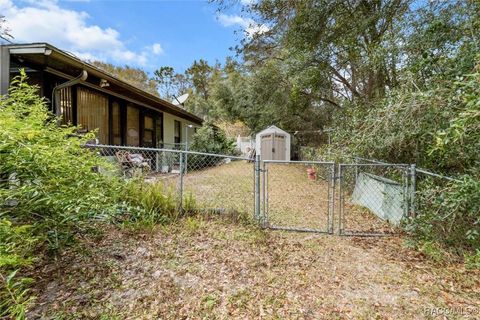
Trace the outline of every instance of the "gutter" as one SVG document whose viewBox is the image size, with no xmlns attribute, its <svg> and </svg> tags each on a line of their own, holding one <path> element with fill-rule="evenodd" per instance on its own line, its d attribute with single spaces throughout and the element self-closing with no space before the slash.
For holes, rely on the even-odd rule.
<svg viewBox="0 0 480 320">
<path fill-rule="evenodd" d="M 81 74 L 75 78 L 72 79 L 66 82 L 60 84 L 53 88 L 52 93 L 52 107 L 54 107 L 56 116 L 61 116 L 61 111 L 59 103 L 58 105 L 59 97 L 57 95 L 59 91 L 60 90 L 64 88 L 71 87 L 71 86 L 86 80 L 88 76 L 88 75 L 87 71 L 83 70 L 82 70 Z"/>
</svg>

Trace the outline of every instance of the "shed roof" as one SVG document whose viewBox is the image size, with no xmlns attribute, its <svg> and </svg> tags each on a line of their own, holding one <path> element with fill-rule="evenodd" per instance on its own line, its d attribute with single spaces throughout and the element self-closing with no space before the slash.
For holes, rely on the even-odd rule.
<svg viewBox="0 0 480 320">
<path fill-rule="evenodd" d="M 281 129 L 274 125 L 272 125 L 257 133 L 257 135 L 259 135 L 271 133 L 279 133 L 279 132 L 289 136 L 290 134 L 287 132 Z"/>
</svg>

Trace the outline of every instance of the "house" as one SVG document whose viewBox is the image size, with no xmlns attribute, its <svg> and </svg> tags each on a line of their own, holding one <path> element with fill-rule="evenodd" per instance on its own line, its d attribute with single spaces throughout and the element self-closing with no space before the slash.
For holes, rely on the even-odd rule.
<svg viewBox="0 0 480 320">
<path fill-rule="evenodd" d="M 85 62 L 70 54 L 46 43 L 33 43 L 29 44 L 12 44 L 0 46 L 0 70 L 1 94 L 6 94 L 12 78 L 18 75 L 21 68 L 26 71 L 29 83 L 39 85 L 39 94 L 47 99 L 51 111 L 60 117 L 62 124 L 80 125 L 86 131 L 98 129 L 97 137 L 100 144 L 169 148 L 176 147 L 190 140 L 196 128 L 202 125 L 202 119 L 178 106 L 137 88 L 94 66 Z"/>
</svg>

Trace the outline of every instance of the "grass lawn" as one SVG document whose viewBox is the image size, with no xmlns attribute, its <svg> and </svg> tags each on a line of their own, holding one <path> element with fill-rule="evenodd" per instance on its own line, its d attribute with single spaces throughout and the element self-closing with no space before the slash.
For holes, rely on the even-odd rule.
<svg viewBox="0 0 480 320">
<path fill-rule="evenodd" d="M 417 252 L 404 249 L 401 238 L 349 238 L 328 235 L 264 231 L 217 217 L 203 218 L 185 218 L 174 225 L 142 233 L 112 227 L 97 239 L 83 239 L 80 250 L 67 252 L 54 264 L 48 264 L 37 270 L 37 304 L 30 314 L 32 318 L 43 316 L 57 319 L 259 319 L 430 319 L 428 311 L 432 308 L 478 308 L 480 293 L 480 273 L 466 270 L 460 265 L 441 266 L 429 263 Z M 468 319 L 468 314 L 457 314 L 448 318 Z"/>
</svg>

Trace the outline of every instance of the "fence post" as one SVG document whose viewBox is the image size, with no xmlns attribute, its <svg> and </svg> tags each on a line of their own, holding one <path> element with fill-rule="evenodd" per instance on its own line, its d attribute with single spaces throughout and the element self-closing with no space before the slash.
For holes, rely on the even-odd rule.
<svg viewBox="0 0 480 320">
<path fill-rule="evenodd" d="M 183 156 L 183 152 L 180 152 L 180 158 L 179 163 L 180 161 L 179 167 L 180 179 L 179 184 L 180 202 L 180 212 L 184 213 L 183 212 L 183 177 L 184 173 Z"/>
<path fill-rule="evenodd" d="M 260 222 L 260 195 L 260 155 L 256 155 L 255 160 L 255 206 L 254 219 L 258 222 Z"/>
<path fill-rule="evenodd" d="M 343 184 L 343 178 L 342 173 L 343 175 L 342 168 L 342 164 L 339 164 L 338 167 L 338 177 L 337 175 L 339 186 L 338 190 L 339 194 L 339 206 L 338 229 L 338 233 L 339 235 L 343 235 L 343 219 L 344 211 L 343 213 L 344 207 L 344 200 L 342 184 Z M 357 168 L 357 166 L 354 167 Z"/>
<path fill-rule="evenodd" d="M 411 215 L 414 219 L 416 216 L 416 202 L 415 198 L 416 194 L 416 166 L 415 164 L 411 164 L 410 168 L 411 188 L 410 201 L 411 211 Z"/>
<path fill-rule="evenodd" d="M 359 161 L 358 157 L 355 157 L 354 160 L 355 168 L 354 166 L 355 170 L 355 184 L 358 179 L 358 163 L 359 163 L 358 159 Z"/>
<path fill-rule="evenodd" d="M 334 229 L 335 209 L 335 195 L 336 187 L 335 164 L 334 162 L 331 166 L 331 182 L 330 180 L 331 188 L 331 197 L 330 201 L 331 201 L 330 207 L 329 207 L 331 211 L 329 214 L 329 223 L 328 230 L 330 234 L 334 234 Z"/>
</svg>

